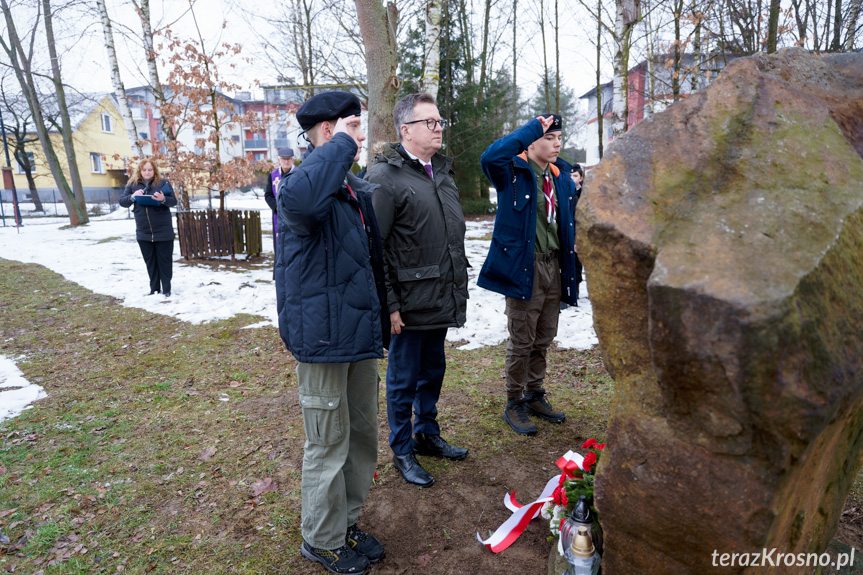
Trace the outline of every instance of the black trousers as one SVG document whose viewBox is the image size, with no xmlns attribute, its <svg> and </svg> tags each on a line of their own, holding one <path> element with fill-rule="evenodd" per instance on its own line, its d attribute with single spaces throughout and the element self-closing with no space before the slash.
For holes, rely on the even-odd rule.
<svg viewBox="0 0 863 575">
<path fill-rule="evenodd" d="M 156 292 L 167 293 L 171 291 L 172 267 L 172 261 L 174 241 L 159 241 L 155 242 L 138 240 L 139 246 L 148 271 L 151 292 Z"/>
</svg>

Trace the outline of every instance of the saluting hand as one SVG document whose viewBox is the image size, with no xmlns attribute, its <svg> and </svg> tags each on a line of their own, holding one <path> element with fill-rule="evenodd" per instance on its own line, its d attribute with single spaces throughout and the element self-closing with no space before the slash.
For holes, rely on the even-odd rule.
<svg viewBox="0 0 863 575">
<path fill-rule="evenodd" d="M 546 116 L 548 117 L 543 116 L 539 116 L 535 119 L 539 120 L 542 125 L 544 134 L 550 128 L 552 124 L 554 119 L 552 115 Z"/>
</svg>

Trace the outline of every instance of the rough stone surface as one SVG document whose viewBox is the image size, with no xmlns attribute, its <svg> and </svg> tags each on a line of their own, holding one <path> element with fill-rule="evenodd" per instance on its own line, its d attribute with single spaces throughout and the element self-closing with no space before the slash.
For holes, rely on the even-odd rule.
<svg viewBox="0 0 863 575">
<path fill-rule="evenodd" d="M 706 92 L 689 97 L 635 128 L 615 142 L 592 176 L 579 205 L 578 236 L 604 360 L 617 385 L 606 448 L 597 474 L 596 501 L 606 536 L 603 574 L 812 573 L 812 567 L 714 567 L 712 554 L 754 552 L 775 547 L 778 553 L 824 551 L 834 534 L 845 498 L 859 468 L 863 431 L 863 54 L 822 57 L 794 49 L 733 61 Z"/>
</svg>

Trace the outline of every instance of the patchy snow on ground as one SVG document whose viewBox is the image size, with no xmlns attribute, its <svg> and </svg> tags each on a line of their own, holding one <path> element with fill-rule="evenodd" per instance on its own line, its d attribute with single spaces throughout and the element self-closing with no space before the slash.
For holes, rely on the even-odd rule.
<svg viewBox="0 0 863 575">
<path fill-rule="evenodd" d="M 17 367 L 14 361 L 0 354 L 0 422 L 17 415 L 35 401 L 48 396 L 42 387 L 31 383 L 24 378 L 23 374 Z"/>
<path fill-rule="evenodd" d="M 43 265 L 92 291 L 117 297 L 127 306 L 140 308 L 195 323 L 228 318 L 243 313 L 260 316 L 264 319 L 246 327 L 278 326 L 271 260 L 249 269 L 234 268 L 228 260 L 223 264 L 204 264 L 183 260 L 175 244 L 172 296 L 150 295 L 146 270 L 135 237 L 134 222 L 130 210 L 120 208 L 109 214 L 93 217 L 87 226 L 67 229 L 68 219 L 54 217 L 26 218 L 21 229 L 14 228 L 14 221 L 7 217 L 6 227 L 0 227 L 0 257 Z M 502 343 L 507 337 L 504 296 L 476 287 L 476 279 L 487 254 L 493 221 L 468 222 L 467 227 L 466 251 L 469 262 L 469 296 L 466 326 L 448 331 L 449 341 L 464 341 L 464 350 Z M 561 313 L 557 341 L 560 347 L 589 348 L 597 342 L 592 322 L 592 309 L 586 293 L 586 285 L 583 281 L 578 307 L 569 307 Z M 259 189 L 250 192 L 227 194 L 226 202 L 227 209 L 260 210 L 263 232 L 272 232 L 272 218 Z M 272 236 L 265 235 L 264 250 L 272 255 Z M 193 201 L 193 209 L 207 208 L 208 199 Z M 24 214 L 32 211 L 32 204 L 20 206 Z"/>
</svg>

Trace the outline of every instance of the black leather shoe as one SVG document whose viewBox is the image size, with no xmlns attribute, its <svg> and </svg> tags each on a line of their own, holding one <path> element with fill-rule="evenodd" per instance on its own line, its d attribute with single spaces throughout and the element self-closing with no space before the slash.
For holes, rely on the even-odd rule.
<svg viewBox="0 0 863 575">
<path fill-rule="evenodd" d="M 419 455 L 439 457 L 452 460 L 462 460 L 466 458 L 469 452 L 468 449 L 455 446 L 448 443 L 439 435 L 434 435 L 422 433 L 416 433 L 414 441 L 414 452 Z"/>
<path fill-rule="evenodd" d="M 413 453 L 404 455 L 394 455 L 393 461 L 394 465 L 406 482 L 423 487 L 430 487 L 435 481 L 419 463 Z"/>
</svg>

